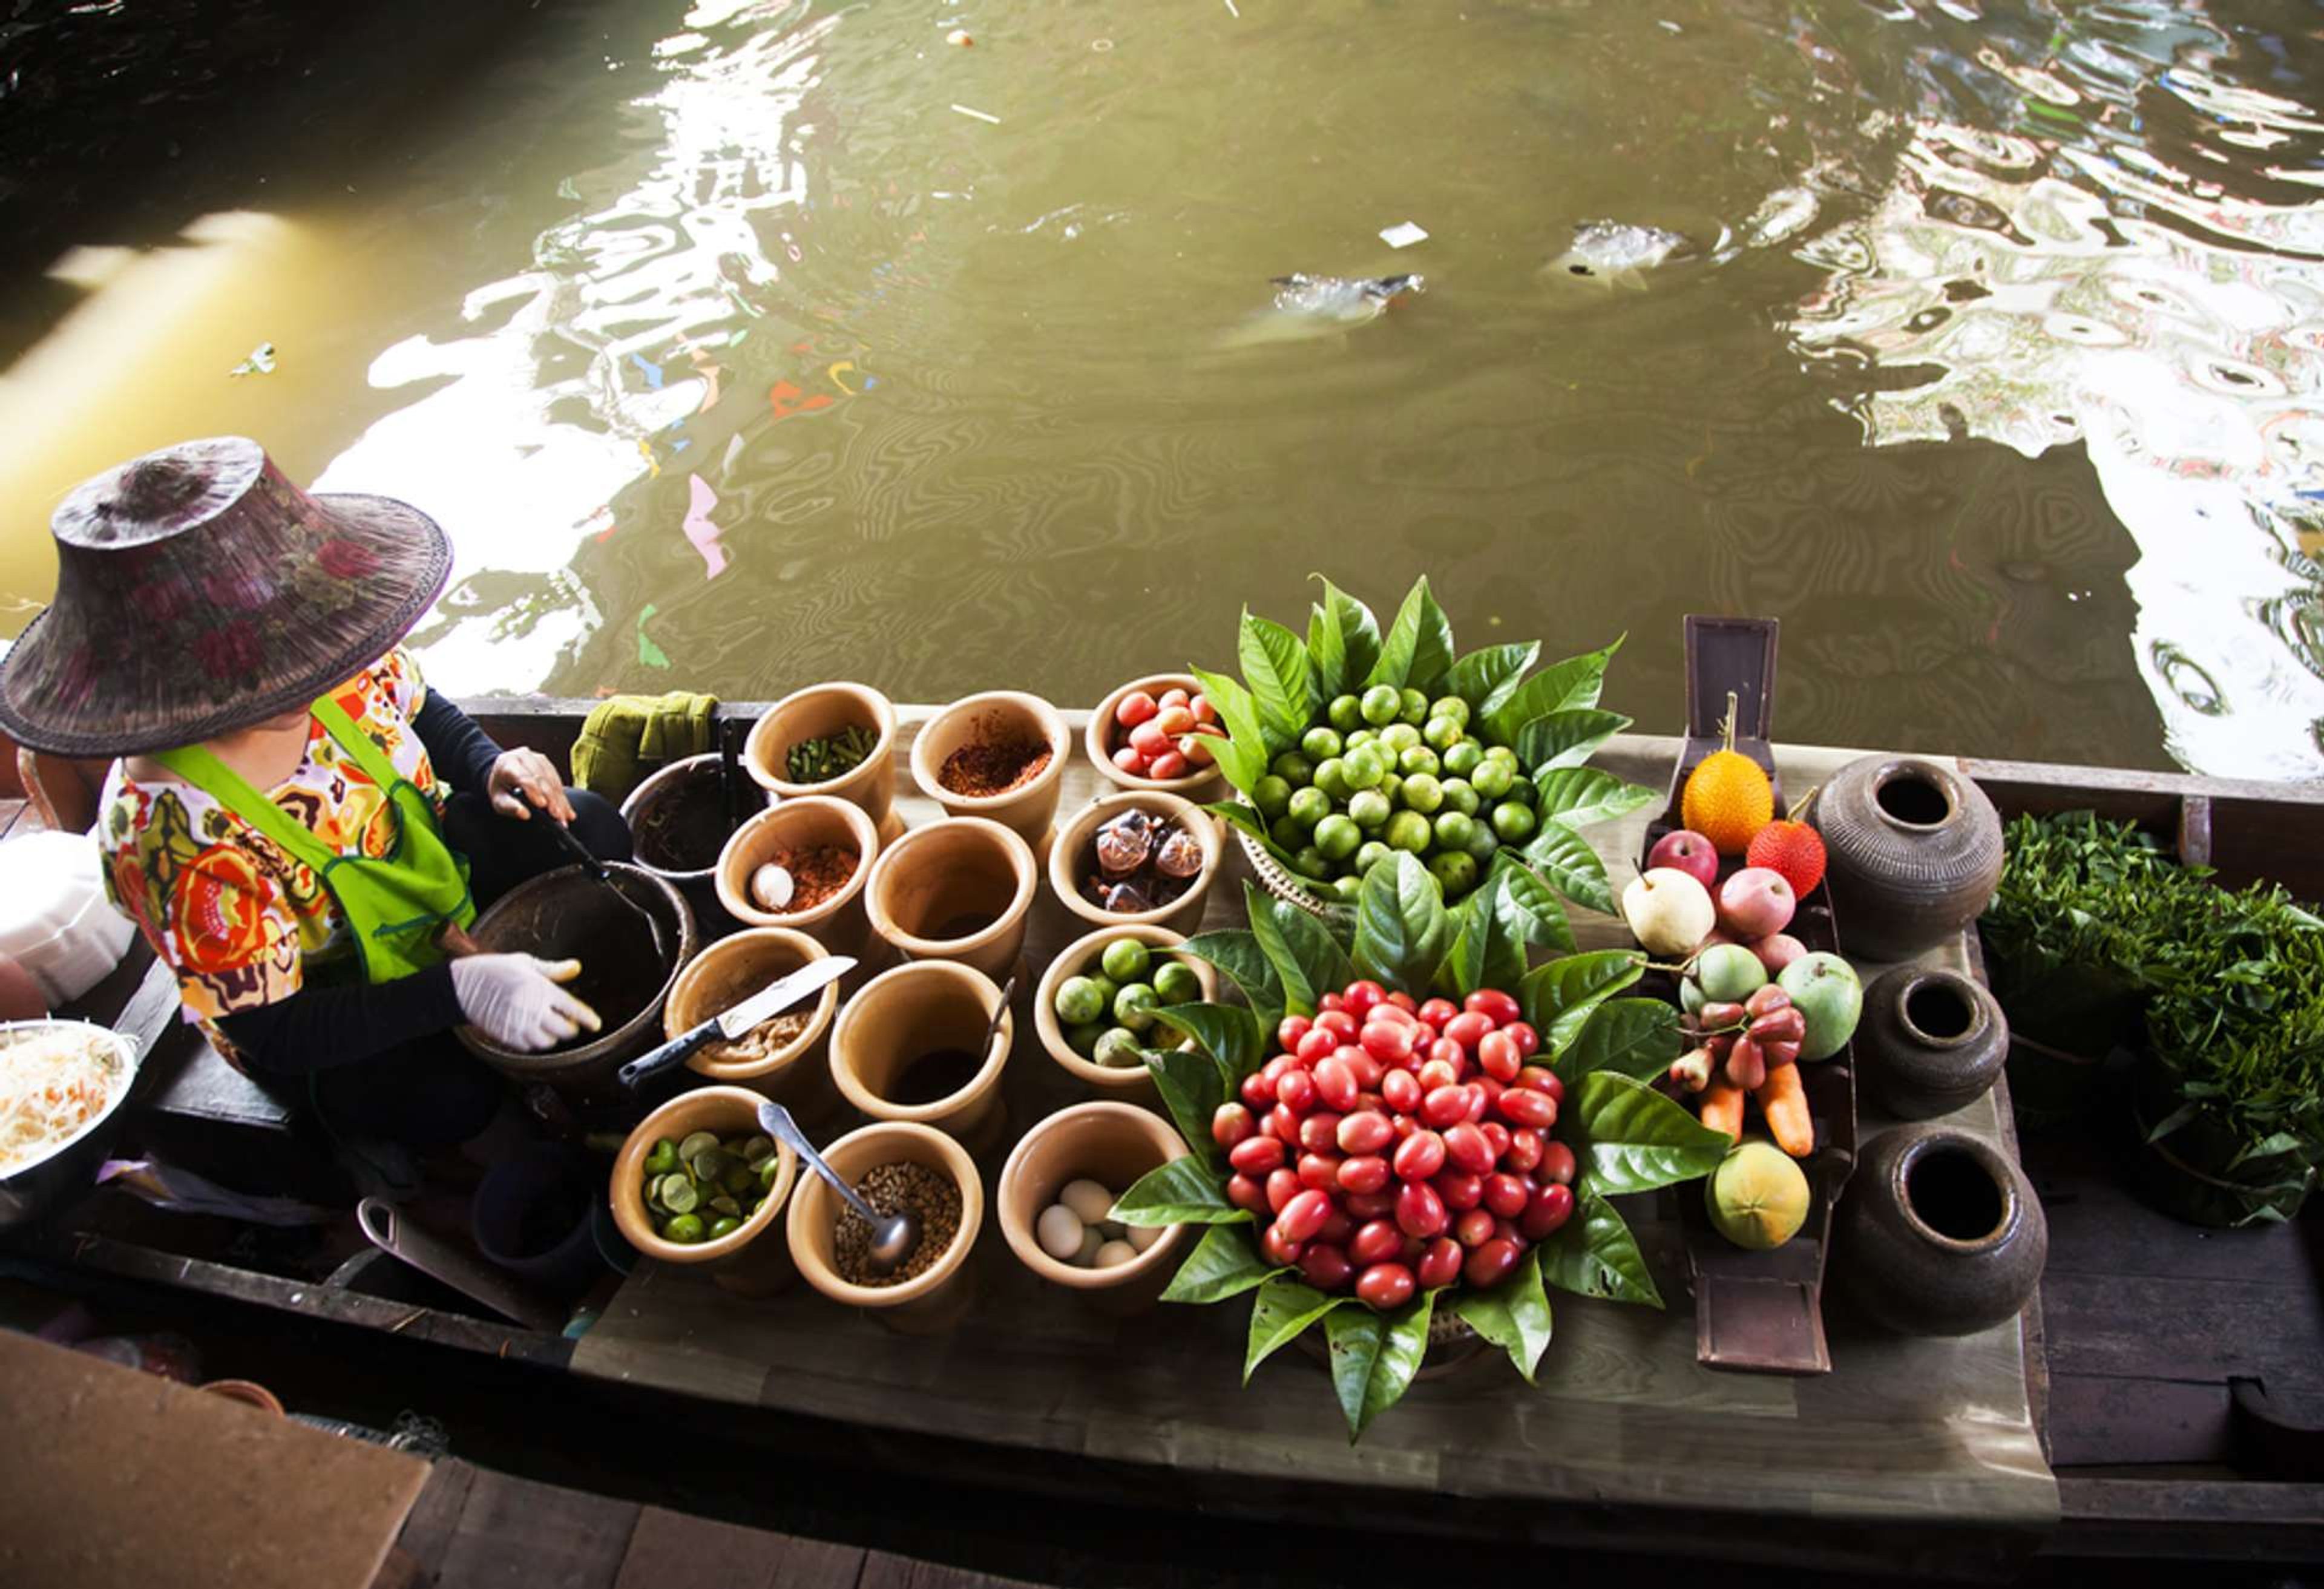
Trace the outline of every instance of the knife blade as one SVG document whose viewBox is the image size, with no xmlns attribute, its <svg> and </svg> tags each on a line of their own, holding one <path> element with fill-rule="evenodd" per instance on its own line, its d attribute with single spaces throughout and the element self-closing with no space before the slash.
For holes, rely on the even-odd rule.
<svg viewBox="0 0 2324 1589">
<path fill-rule="evenodd" d="M 633 1089 L 648 1079 L 681 1062 L 713 1040 L 733 1041 L 844 976 L 859 963 L 854 957 L 842 955 L 823 957 L 765 987 L 717 1016 L 704 1021 L 643 1056 L 622 1066 L 617 1074 L 622 1086 Z"/>
</svg>

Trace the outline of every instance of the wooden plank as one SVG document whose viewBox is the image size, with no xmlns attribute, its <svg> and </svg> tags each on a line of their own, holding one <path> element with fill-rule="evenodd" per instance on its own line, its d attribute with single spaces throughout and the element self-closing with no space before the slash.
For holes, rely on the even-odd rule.
<svg viewBox="0 0 2324 1589">
<path fill-rule="evenodd" d="M 2068 1475 L 2059 1479 L 2062 1526 L 2043 1547 L 2044 1555 L 2311 1563 L 2324 1559 L 2324 1484 L 2279 1484 L 2183 1479 L 2085 1478 Z"/>
<path fill-rule="evenodd" d="M 1024 1589 L 1023 1582 L 875 1551 L 866 1555 L 857 1589 Z"/>
<path fill-rule="evenodd" d="M 540 1585 L 543 1589 L 613 1589 L 640 1520 L 641 1507 L 479 1469 L 440 1567 L 438 1589 L 482 1589 L 485 1585 Z"/>
<path fill-rule="evenodd" d="M 397 1544 L 422 1569 L 422 1582 L 429 1582 L 439 1570 L 456 1533 L 477 1471 L 471 1464 L 447 1457 L 432 1465 L 426 1485 L 405 1520 Z"/>
<path fill-rule="evenodd" d="M 772 1589 L 777 1582 L 778 1537 L 740 1526 L 648 1506 L 640 1514 L 615 1581 L 615 1589 L 666 1589 L 676 1581 L 727 1589 Z"/>
<path fill-rule="evenodd" d="M 2083 1374 L 2124 1379 L 2208 1382 L 2250 1376 L 2294 1393 L 2324 1389 L 2324 1364 L 2314 1346 L 2324 1339 L 2324 1308 L 2311 1290 L 2221 1282 L 2190 1287 L 2173 1279 L 2067 1272 L 2048 1275 L 2043 1286 L 2052 1375 Z"/>
<path fill-rule="evenodd" d="M 2224 1381 L 2203 1382 L 2148 1377 L 2116 1377 L 2053 1372 L 2050 1383 L 2052 1462 L 2059 1468 L 2163 1464 L 2227 1464 L 2234 1450 L 2232 1397 Z"/>
</svg>

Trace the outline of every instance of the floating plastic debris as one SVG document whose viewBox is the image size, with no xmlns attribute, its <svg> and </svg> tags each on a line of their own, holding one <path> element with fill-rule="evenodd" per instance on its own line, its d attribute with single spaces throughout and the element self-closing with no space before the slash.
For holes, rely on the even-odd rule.
<svg viewBox="0 0 2324 1589">
<path fill-rule="evenodd" d="M 659 669 L 669 669 L 672 665 L 669 657 L 645 631 L 645 624 L 658 612 L 658 606 L 650 602 L 639 614 L 636 623 L 636 633 L 639 658 L 641 665 Z"/>
<path fill-rule="evenodd" d="M 270 341 L 257 345 L 244 360 L 229 371 L 230 377 L 240 377 L 255 374 L 272 373 L 276 368 L 275 346 Z"/>
<path fill-rule="evenodd" d="M 985 112 L 954 103 L 949 108 L 959 114 L 992 124 L 1000 124 L 1001 118 Z"/>
<path fill-rule="evenodd" d="M 1406 221 L 1384 229 L 1379 234 L 1379 237 L 1392 248 L 1400 250 L 1426 240 L 1430 234 L 1416 224 Z"/>
</svg>

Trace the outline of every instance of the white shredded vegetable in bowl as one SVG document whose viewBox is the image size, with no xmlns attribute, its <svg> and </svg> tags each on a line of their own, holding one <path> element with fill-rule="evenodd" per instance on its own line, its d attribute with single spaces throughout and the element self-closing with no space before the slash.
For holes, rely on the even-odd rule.
<svg viewBox="0 0 2324 1589">
<path fill-rule="evenodd" d="M 115 1033 L 81 1022 L 30 1022 L 0 1026 L 0 1179 L 23 1171 L 53 1155 L 101 1120 L 125 1094 L 134 1071 L 127 1044 Z"/>
</svg>

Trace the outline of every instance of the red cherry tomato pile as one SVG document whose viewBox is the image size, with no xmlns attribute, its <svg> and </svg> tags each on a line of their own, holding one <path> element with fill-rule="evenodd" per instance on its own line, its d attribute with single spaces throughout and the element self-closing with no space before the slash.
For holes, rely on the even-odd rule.
<svg viewBox="0 0 2324 1589">
<path fill-rule="evenodd" d="M 1530 1246 L 1561 1228 L 1573 1213 L 1576 1161 L 1571 1147 L 1552 1139 L 1564 1088 L 1551 1070 L 1528 1063 L 1540 1043 L 1513 997 L 1494 989 L 1472 992 L 1462 1005 L 1386 992 L 1377 981 L 1360 980 L 1322 998 L 1316 1016 L 1286 1016 L 1277 1032 L 1281 1052 L 1243 1080 L 1240 1098 L 1218 1108 L 1212 1130 L 1233 1168 L 1227 1196 L 1263 1223 L 1259 1244 L 1269 1263 L 1299 1267 L 1308 1283 L 1329 1293 L 1350 1290 L 1378 1311 L 1394 1310 L 1422 1291 L 1460 1281 L 1485 1289 L 1510 1274 Z"/>
<path fill-rule="evenodd" d="M 1115 708 L 1111 759 L 1116 767 L 1130 775 L 1167 780 L 1182 777 L 1213 762 L 1213 751 L 1204 739 L 1226 735 L 1214 709 L 1204 695 L 1174 687 L 1157 697 L 1142 690 L 1124 696 Z"/>
</svg>

